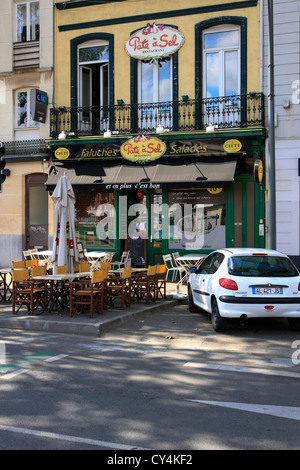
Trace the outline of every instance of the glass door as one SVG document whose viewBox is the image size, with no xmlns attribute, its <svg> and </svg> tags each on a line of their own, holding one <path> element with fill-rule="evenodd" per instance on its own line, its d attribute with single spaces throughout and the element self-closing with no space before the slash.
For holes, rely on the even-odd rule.
<svg viewBox="0 0 300 470">
<path fill-rule="evenodd" d="M 91 108 L 92 104 L 92 71 L 91 67 L 81 66 L 80 69 L 80 97 L 79 104 L 80 108 L 79 125 L 79 130 L 82 132 L 91 132 L 92 118 Z"/>
<path fill-rule="evenodd" d="M 151 222 L 150 224 L 151 230 L 149 242 L 150 246 L 149 247 L 149 257 L 153 264 L 157 264 L 162 262 L 163 234 L 163 220 L 164 222 L 163 205 L 162 190 L 156 190 L 152 193 L 151 202 L 151 207 L 150 211 L 151 217 Z"/>
<path fill-rule="evenodd" d="M 109 91 L 108 68 L 108 62 L 100 66 L 100 130 L 105 130 L 109 129 L 109 112 L 108 108 L 109 100 L 108 101 L 109 95 Z"/>
<path fill-rule="evenodd" d="M 240 107 L 239 97 L 240 93 L 240 32 L 238 28 L 228 25 L 225 31 L 226 26 L 222 26 L 223 31 L 218 27 L 207 30 L 204 34 L 203 42 L 204 46 L 204 55 L 203 59 L 204 63 L 204 75 L 203 80 L 204 86 L 203 95 L 205 99 L 204 104 L 205 125 L 211 124 L 218 125 L 222 125 L 240 120 L 240 115 L 239 111 Z"/>
<path fill-rule="evenodd" d="M 155 130 L 158 125 L 161 125 L 166 128 L 170 128 L 172 121 L 172 109 L 171 105 L 172 97 L 172 79 L 171 75 L 172 71 L 171 65 L 172 59 L 170 58 L 163 61 L 159 61 L 159 63 L 139 62 L 139 88 L 138 92 L 139 108 L 138 125 L 139 131 L 147 131 L 149 132 Z"/>
</svg>

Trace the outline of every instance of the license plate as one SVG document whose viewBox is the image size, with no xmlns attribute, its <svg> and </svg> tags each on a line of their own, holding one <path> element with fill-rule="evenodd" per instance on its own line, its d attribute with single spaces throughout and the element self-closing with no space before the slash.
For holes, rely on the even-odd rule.
<svg viewBox="0 0 300 470">
<path fill-rule="evenodd" d="M 252 293 L 255 294 L 283 294 L 283 288 L 281 287 L 255 287 L 257 288 L 252 288 Z"/>
</svg>

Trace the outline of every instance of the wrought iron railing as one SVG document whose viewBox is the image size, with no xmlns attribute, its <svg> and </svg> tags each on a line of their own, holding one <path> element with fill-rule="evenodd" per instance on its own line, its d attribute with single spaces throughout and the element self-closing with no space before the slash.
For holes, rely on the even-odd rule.
<svg viewBox="0 0 300 470">
<path fill-rule="evenodd" d="M 264 126 L 264 95 L 260 93 L 248 93 L 250 94 L 210 98 L 199 100 L 186 99 L 178 101 L 141 104 L 119 104 L 111 106 L 71 107 L 63 107 L 52 108 L 50 114 L 50 136 L 56 139 L 63 130 L 67 135 L 84 136 L 92 136 L 101 135 L 108 129 L 118 134 L 141 133 L 154 133 L 159 125 L 171 131 L 183 131 L 204 130 L 210 123 L 220 129 L 233 128 L 244 128 L 256 126 Z"/>
<path fill-rule="evenodd" d="M 26 155 L 35 156 L 47 156 L 49 153 L 48 145 L 45 139 L 30 139 L 26 140 L 18 140 L 2 142 L 2 143 L 5 148 L 5 155 L 21 155 L 28 156 Z"/>
</svg>

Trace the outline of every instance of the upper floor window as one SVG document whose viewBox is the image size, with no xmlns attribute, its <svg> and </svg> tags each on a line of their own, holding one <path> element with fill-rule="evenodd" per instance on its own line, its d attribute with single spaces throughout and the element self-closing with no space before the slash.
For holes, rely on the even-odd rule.
<svg viewBox="0 0 300 470">
<path fill-rule="evenodd" d="M 240 28 L 235 25 L 219 25 L 203 31 L 203 51 L 204 75 L 203 79 L 204 89 L 204 97 L 209 98 L 240 95 Z"/>
<path fill-rule="evenodd" d="M 23 2 L 16 4 L 16 42 L 39 41 L 39 2 Z"/>
<path fill-rule="evenodd" d="M 39 126 L 39 122 L 33 120 L 32 112 L 31 110 L 30 89 L 25 89 L 16 92 L 16 127 L 19 128 L 25 129 L 29 127 L 35 127 Z"/>
</svg>

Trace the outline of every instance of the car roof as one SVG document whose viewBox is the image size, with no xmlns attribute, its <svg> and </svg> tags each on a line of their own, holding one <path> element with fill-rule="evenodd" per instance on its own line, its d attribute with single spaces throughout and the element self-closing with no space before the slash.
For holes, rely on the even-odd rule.
<svg viewBox="0 0 300 470">
<path fill-rule="evenodd" d="M 226 248 L 221 250 L 219 250 L 225 252 L 230 255 L 230 254 L 235 255 L 246 255 L 244 256 L 255 254 L 257 255 L 260 254 L 267 256 L 267 255 L 272 256 L 279 256 L 288 257 L 287 255 L 283 253 L 276 250 L 274 250 L 263 248 Z"/>
</svg>

